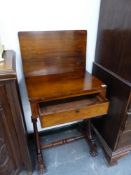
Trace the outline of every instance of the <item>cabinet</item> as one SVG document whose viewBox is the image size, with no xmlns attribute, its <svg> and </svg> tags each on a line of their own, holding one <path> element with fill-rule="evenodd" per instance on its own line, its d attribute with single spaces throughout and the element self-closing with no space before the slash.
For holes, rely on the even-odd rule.
<svg viewBox="0 0 131 175">
<path fill-rule="evenodd" d="M 106 154 L 109 163 L 113 164 L 121 157 L 128 154 L 131 149 L 131 48 L 130 50 L 131 42 L 131 29 L 130 31 L 131 23 L 131 8 L 130 10 L 131 5 L 131 1 L 126 2 L 122 0 L 105 0 L 107 1 L 102 0 L 101 3 L 99 22 L 97 39 L 96 50 L 96 55 L 94 64 L 93 69 L 93 74 L 103 81 L 103 82 L 107 84 L 107 96 L 110 101 L 109 113 L 106 118 L 102 118 L 98 121 L 94 121 L 94 127 L 97 134 L 102 144 Z"/>
<path fill-rule="evenodd" d="M 13 51 L 5 51 L 3 55 L 5 59 L 4 61 L 0 63 L 0 174 L 3 175 L 15 175 L 19 174 L 22 170 L 27 170 L 31 175 L 31 163 L 27 144 L 26 135 L 26 131 L 24 126 L 23 115 L 21 106 L 19 98 L 17 83 L 15 68 L 15 55 Z"/>
</svg>

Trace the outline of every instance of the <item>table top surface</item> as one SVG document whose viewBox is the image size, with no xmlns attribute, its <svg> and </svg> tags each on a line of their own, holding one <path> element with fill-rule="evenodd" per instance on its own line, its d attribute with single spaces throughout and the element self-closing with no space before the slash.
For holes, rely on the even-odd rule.
<svg viewBox="0 0 131 175">
<path fill-rule="evenodd" d="M 92 75 L 85 71 L 86 61 L 86 55 L 87 35 L 87 31 L 83 30 L 72 30 L 68 31 L 49 31 L 19 32 L 19 37 L 21 53 L 23 64 L 24 72 L 28 94 L 30 101 L 46 101 L 77 96 L 85 95 L 99 92 L 103 90 L 103 83 Z"/>
<path fill-rule="evenodd" d="M 32 101 L 38 100 L 41 101 L 46 101 L 70 97 L 84 95 L 96 93 L 98 93 L 104 89 L 105 87 L 106 89 L 106 85 L 95 77 L 90 74 L 91 73 L 85 72 L 85 74 L 77 75 L 74 74 L 74 75 L 70 73 L 53 75 L 46 76 L 42 76 L 30 77 L 26 78 L 26 82 L 28 93 L 29 99 Z"/>
</svg>

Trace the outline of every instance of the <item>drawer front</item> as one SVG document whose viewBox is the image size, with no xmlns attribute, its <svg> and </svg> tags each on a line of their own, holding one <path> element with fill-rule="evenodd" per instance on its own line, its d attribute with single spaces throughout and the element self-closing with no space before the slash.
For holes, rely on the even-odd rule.
<svg viewBox="0 0 131 175">
<path fill-rule="evenodd" d="M 46 115 L 42 114 L 40 118 L 41 122 L 41 126 L 44 127 L 48 127 L 53 126 L 70 122 L 77 121 L 85 119 L 92 118 L 97 116 L 101 116 L 102 115 L 107 114 L 109 103 L 106 101 L 102 101 L 102 102 L 95 104 L 94 104 L 87 106 L 82 107 L 78 109 L 73 109 L 60 112 L 50 114 Z"/>
</svg>

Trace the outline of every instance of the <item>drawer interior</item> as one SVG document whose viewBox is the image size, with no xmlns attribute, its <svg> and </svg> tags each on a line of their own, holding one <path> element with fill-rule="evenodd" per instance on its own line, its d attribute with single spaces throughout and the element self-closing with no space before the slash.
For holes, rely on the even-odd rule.
<svg viewBox="0 0 131 175">
<path fill-rule="evenodd" d="M 39 110 L 39 112 L 42 126 L 50 126 L 54 125 L 61 124 L 78 120 L 85 119 L 90 117 L 94 117 L 99 115 L 103 115 L 107 113 L 108 105 L 108 100 L 103 97 L 102 97 L 98 94 L 90 94 L 92 95 L 87 95 L 65 99 L 58 100 L 46 102 L 41 102 L 39 105 L 40 112 Z"/>
<path fill-rule="evenodd" d="M 51 101 L 43 103 L 40 103 L 40 114 L 42 114 L 47 115 L 55 113 L 60 112 L 71 110 L 78 110 L 82 108 L 83 107 L 95 104 L 100 103 L 106 100 L 101 97 L 95 94 L 96 95 L 92 94 L 94 95 L 83 96 L 71 98 L 59 100 Z"/>
</svg>

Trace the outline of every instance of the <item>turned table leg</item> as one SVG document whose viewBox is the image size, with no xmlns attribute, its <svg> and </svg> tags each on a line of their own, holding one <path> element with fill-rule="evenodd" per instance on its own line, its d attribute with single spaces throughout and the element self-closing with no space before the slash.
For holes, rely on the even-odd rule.
<svg viewBox="0 0 131 175">
<path fill-rule="evenodd" d="M 95 139 L 93 137 L 91 127 L 91 120 L 85 121 L 86 123 L 85 132 L 85 136 L 86 140 L 88 143 L 90 148 L 90 152 L 91 156 L 96 156 L 97 154 L 97 147 L 95 143 Z"/>
<path fill-rule="evenodd" d="M 38 131 L 37 126 L 37 119 L 35 118 L 36 119 L 32 118 L 33 125 L 34 129 L 34 133 L 36 145 L 37 156 L 38 166 L 39 169 L 41 174 L 43 174 L 45 171 L 45 166 L 42 153 L 40 145 L 40 140 Z"/>
</svg>

